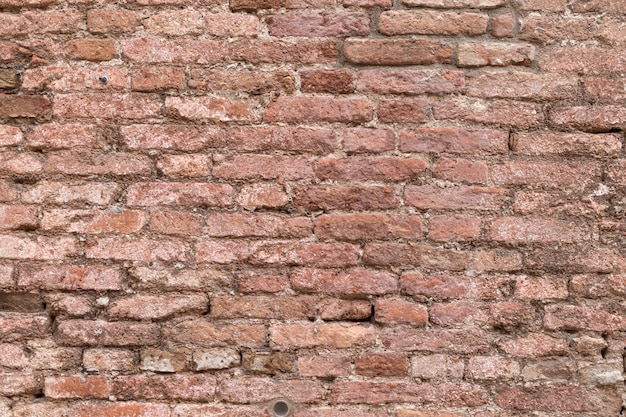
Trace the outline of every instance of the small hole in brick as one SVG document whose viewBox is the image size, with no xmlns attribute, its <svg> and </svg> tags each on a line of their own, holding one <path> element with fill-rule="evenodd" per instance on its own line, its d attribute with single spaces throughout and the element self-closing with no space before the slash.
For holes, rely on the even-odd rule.
<svg viewBox="0 0 626 417">
<path fill-rule="evenodd" d="M 103 75 L 98 78 L 101 83 L 106 85 L 108 83 L 109 79 L 107 76 Z"/>
<path fill-rule="evenodd" d="M 285 417 L 291 414 L 291 408 L 288 402 L 283 400 L 278 400 L 273 403 L 273 404 L 270 409 L 272 415 L 276 417 Z"/>
</svg>

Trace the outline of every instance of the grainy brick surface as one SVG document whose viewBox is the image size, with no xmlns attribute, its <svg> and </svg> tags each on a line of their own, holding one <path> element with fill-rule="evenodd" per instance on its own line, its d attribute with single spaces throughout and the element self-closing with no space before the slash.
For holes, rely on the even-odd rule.
<svg viewBox="0 0 626 417">
<path fill-rule="evenodd" d="M 282 397 L 294 405 L 294 417 L 624 417 L 626 325 L 626 54 L 626 0 L 0 0 L 0 417 L 267 417 L 270 402 Z"/>
</svg>

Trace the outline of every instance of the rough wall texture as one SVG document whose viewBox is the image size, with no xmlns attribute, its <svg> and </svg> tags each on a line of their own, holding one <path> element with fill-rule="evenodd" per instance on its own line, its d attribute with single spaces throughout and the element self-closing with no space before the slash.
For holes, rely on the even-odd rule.
<svg viewBox="0 0 626 417">
<path fill-rule="evenodd" d="M 381 0 L 145 0 L 0 0 L 0 416 L 154 417 L 263 416 L 271 399 L 289 399 L 300 417 L 407 417 L 620 416 L 622 406 L 626 311 L 625 197 L 626 161 L 622 148 L 626 123 L 626 0 Z"/>
</svg>

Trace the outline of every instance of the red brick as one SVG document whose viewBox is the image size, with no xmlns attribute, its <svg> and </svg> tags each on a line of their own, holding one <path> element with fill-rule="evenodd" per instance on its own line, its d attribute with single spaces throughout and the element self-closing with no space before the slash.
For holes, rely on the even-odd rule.
<svg viewBox="0 0 626 417">
<path fill-rule="evenodd" d="M 0 395 L 7 396 L 31 395 L 41 393 L 42 387 L 41 378 L 34 374 L 22 372 L 20 373 L 6 373 L 0 374 Z"/>
<path fill-rule="evenodd" d="M 156 206 L 160 205 L 173 206 L 228 206 L 232 204 L 234 190 L 230 185 L 224 184 L 198 183 L 189 183 L 164 182 L 160 183 L 136 183 L 129 187 L 127 191 L 127 204 L 130 206 Z"/>
<path fill-rule="evenodd" d="M 284 64 L 288 63 L 301 64 L 329 63 L 335 62 L 338 56 L 337 40 L 303 39 L 293 40 L 271 39 L 263 39 L 261 40 L 237 40 L 228 44 L 228 54 L 232 61 L 242 61 L 257 65 L 267 63 Z"/>
<path fill-rule="evenodd" d="M 255 264 L 274 265 L 298 265 L 328 267 L 345 267 L 357 264 L 359 255 L 357 246 L 346 243 L 293 242 L 280 241 L 278 242 L 260 242 L 252 248 L 251 259 L 251 263 Z"/>
<path fill-rule="evenodd" d="M 369 34 L 370 30 L 370 22 L 369 17 L 366 13 L 358 12 L 332 13 L 300 13 L 292 12 L 282 14 L 270 15 L 265 18 L 271 36 L 283 37 L 290 36 L 323 37 L 335 36 L 335 37 L 358 36 L 365 36 Z"/>
<path fill-rule="evenodd" d="M 316 381 L 298 380 L 285 380 L 275 381 L 269 378 L 253 377 L 240 378 L 225 379 L 220 385 L 220 396 L 222 400 L 229 402 L 242 404 L 265 402 L 277 397 L 287 397 L 292 401 L 300 403 L 316 403 L 320 401 L 324 394 L 324 389 L 320 382 Z"/>
<path fill-rule="evenodd" d="M 208 310 L 208 300 L 205 295 L 167 295 L 163 296 L 151 295 L 136 295 L 127 298 L 119 299 L 109 305 L 107 309 L 107 315 L 112 318 L 121 319 L 148 320 L 159 320 L 180 314 L 202 314 Z"/>
<path fill-rule="evenodd" d="M 59 323 L 56 331 L 55 338 L 56 342 L 62 346 L 81 346 L 85 345 L 94 346 L 98 345 L 107 346 L 144 346 L 156 344 L 158 342 L 160 334 L 159 327 L 153 324 L 122 322 L 112 322 L 85 320 L 67 320 Z"/>
<path fill-rule="evenodd" d="M 515 23 L 515 19 L 512 14 L 505 14 L 492 17 L 492 36 L 499 38 L 509 38 L 514 36 Z"/>
<path fill-rule="evenodd" d="M 138 399 L 147 400 L 156 400 L 177 399 L 181 400 L 206 402 L 214 399 L 217 384 L 214 376 L 203 374 L 190 375 L 182 374 L 174 374 L 170 375 L 141 375 L 119 376 L 113 380 L 112 394 L 118 399 L 123 400 L 134 400 Z"/>
<path fill-rule="evenodd" d="M 342 94 L 346 94 L 354 92 L 353 72 L 348 70 L 309 70 L 300 72 L 301 85 L 300 90 L 304 93 L 319 93 Z"/>
<path fill-rule="evenodd" d="M 46 266 L 34 268 L 20 268 L 17 280 L 17 285 L 21 287 L 36 288 L 47 290 L 117 290 L 121 290 L 121 278 L 120 273 L 117 269 L 113 268 L 97 266 Z"/>
<path fill-rule="evenodd" d="M 404 152 L 459 153 L 464 154 L 485 153 L 489 154 L 494 153 L 498 154 L 507 152 L 508 132 L 502 131 L 484 129 L 480 130 L 471 130 L 447 128 L 421 128 L 412 130 L 400 132 L 400 136 L 399 149 Z"/>
<path fill-rule="evenodd" d="M 21 94 L 23 95 L 7 94 L 0 94 L 0 117 L 7 118 L 47 118 L 52 113 L 52 102 L 47 96 L 39 95 Z"/>
<path fill-rule="evenodd" d="M 393 131 L 385 129 L 357 128 L 345 129 L 342 140 L 344 150 L 349 153 L 375 153 L 393 150 L 395 147 Z"/>
<path fill-rule="evenodd" d="M 593 74 L 620 73 L 626 71 L 626 61 L 620 59 L 621 55 L 620 51 L 615 49 L 605 48 L 591 46 L 589 47 L 558 47 L 547 49 L 542 53 L 539 62 L 539 66 L 540 70 L 548 72 L 565 73 Z"/>
<path fill-rule="evenodd" d="M 503 0 L 403 0 L 402 3 L 407 6 L 412 7 L 421 7 L 444 8 L 476 8 L 485 9 L 496 8 L 504 5 L 505 1 Z"/>
<path fill-rule="evenodd" d="M 55 417 L 64 417 L 68 415 L 68 408 L 66 404 L 57 404 L 47 401 L 41 401 L 43 402 L 25 403 L 15 403 L 12 409 L 13 413 L 12 415 L 16 417 L 42 416 Z M 9 411 L 8 406 L 6 410 L 7 414 Z M 0 410 L 4 411 L 1 405 Z"/>
<path fill-rule="evenodd" d="M 51 123 L 49 124 L 43 124 L 35 126 L 27 135 L 27 142 L 29 147 L 37 149 L 71 149 L 77 147 L 97 148 L 100 145 L 97 127 L 93 125 L 75 124 L 65 124 Z"/>
<path fill-rule="evenodd" d="M 166 344 L 176 346 L 180 345 L 183 346 L 193 345 L 197 347 L 232 346 L 258 348 L 266 345 L 265 336 L 266 329 L 264 325 L 254 324 L 243 324 L 211 323 L 202 319 L 189 319 L 163 329 L 163 338 Z"/>
<path fill-rule="evenodd" d="M 0 289 L 7 289 L 11 288 L 15 286 L 15 281 L 13 277 L 14 269 L 13 265 L 0 265 Z"/>
<path fill-rule="evenodd" d="M 28 6 L 37 7 L 46 6 L 54 4 L 58 4 L 59 0 L 2 0 L 0 3 L 1 6 L 5 6 L 14 7 L 18 6 L 23 7 Z"/>
<path fill-rule="evenodd" d="M 495 356 L 477 356 L 470 358 L 466 371 L 469 378 L 476 380 L 499 380 L 516 379 L 520 374 L 520 367 L 519 363 L 511 359 Z"/>
<path fill-rule="evenodd" d="M 504 202 L 506 198 L 505 190 L 497 188 L 477 187 L 462 187 L 442 188 L 426 185 L 421 186 L 406 186 L 404 197 L 406 204 L 423 209 L 452 209 L 495 210 L 499 209 Z"/>
<path fill-rule="evenodd" d="M 432 170 L 433 177 L 453 182 L 467 183 L 472 184 L 484 184 L 487 182 L 488 174 L 488 168 L 486 163 L 482 161 L 473 161 L 459 158 L 453 159 L 442 157 L 433 165 Z"/>
<path fill-rule="evenodd" d="M 410 295 L 421 301 L 425 301 L 429 299 L 437 301 L 449 299 L 491 299 L 498 298 L 509 295 L 510 280 L 506 276 L 502 277 L 477 277 L 455 276 L 447 274 L 430 274 L 426 275 L 418 272 L 404 272 L 400 279 L 400 288 L 403 293 Z"/>
<path fill-rule="evenodd" d="M 75 402 L 70 405 L 70 415 L 77 417 L 112 417 L 117 416 L 140 417 L 170 417 L 170 409 L 169 405 L 163 404 L 142 403 L 132 402 L 92 402 L 84 401 L 82 402 Z"/>
<path fill-rule="evenodd" d="M 62 94 L 56 95 L 54 103 L 54 115 L 63 118 L 95 118 L 110 119 L 114 118 L 139 119 L 159 116 L 161 109 L 161 101 L 159 97 L 154 95 L 134 93 L 130 94 L 103 94 L 78 93 L 74 94 Z"/>
<path fill-rule="evenodd" d="M 0 366 L 8 368 L 18 369 L 23 368 L 27 366 L 29 361 L 25 349 L 21 345 L 13 344 L 0 344 Z M 349 361 L 348 366 L 349 368 Z"/>
<path fill-rule="evenodd" d="M 198 35 L 202 33 L 204 21 L 201 13 L 197 11 L 188 9 L 183 9 L 179 10 L 167 10 L 156 13 L 148 18 L 143 20 L 143 24 L 148 33 L 155 34 L 166 35 L 169 37 Z"/>
<path fill-rule="evenodd" d="M 296 291 L 307 293 L 323 293 L 339 295 L 379 295 L 392 293 L 397 290 L 397 276 L 387 272 L 362 269 L 355 269 L 343 271 L 297 268 L 291 273 L 290 280 L 292 288 Z"/>
<path fill-rule="evenodd" d="M 99 62 L 112 60 L 117 55 L 116 48 L 116 42 L 112 39 L 95 39 L 83 38 L 68 41 L 65 45 L 65 50 L 67 54 L 71 59 L 92 61 Z"/>
<path fill-rule="evenodd" d="M 484 352 L 489 349 L 489 345 L 487 333 L 481 330 L 473 329 L 466 330 L 462 329 L 447 329 L 433 328 L 415 329 L 395 327 L 383 328 L 380 336 L 383 346 L 387 349 L 441 353 L 451 353 L 464 354 Z"/>
<path fill-rule="evenodd" d="M 438 102 L 433 105 L 434 118 L 437 120 L 461 120 L 469 122 L 478 123 L 513 126 L 522 129 L 539 126 L 544 122 L 544 116 L 540 104 L 506 100 L 486 100 L 474 98 L 456 98 L 451 100 L 443 100 Z"/>
<path fill-rule="evenodd" d="M 582 189 L 588 186 L 599 182 L 600 174 L 598 163 L 588 162 L 542 162 L 511 161 L 504 164 L 492 165 L 490 169 L 491 178 L 494 183 L 498 185 L 521 185 L 540 186 L 553 188 L 555 187 L 577 189 Z"/>
<path fill-rule="evenodd" d="M 236 199 L 237 203 L 243 207 L 248 209 L 261 208 L 272 208 L 283 207 L 289 202 L 289 198 L 282 186 L 270 183 L 258 183 L 256 184 L 248 185 L 241 188 L 240 192 Z"/>
<path fill-rule="evenodd" d="M 379 23 L 379 31 L 384 35 L 405 35 L 410 34 L 433 35 L 462 35 L 473 36 L 486 33 L 489 17 L 485 14 L 444 12 L 425 10 L 394 10 L 381 12 Z"/>
<path fill-rule="evenodd" d="M 83 14 L 75 10 L 28 11 L 24 11 L 20 14 L 0 13 L 0 36 L 15 36 L 26 35 L 30 33 L 36 33 L 40 34 L 47 33 L 70 33 L 79 31 L 83 18 Z"/>
<path fill-rule="evenodd" d="M 66 316 L 79 318 L 92 315 L 96 312 L 92 298 L 87 296 L 76 296 L 61 294 L 56 294 L 48 297 L 46 301 L 47 308 L 56 316 Z M 58 368 L 70 368 L 74 367 L 74 360 L 73 356 L 77 356 L 80 360 L 80 351 L 77 355 L 73 355 L 72 359 L 67 366 L 62 363 L 54 364 L 56 363 L 49 364 L 50 358 L 47 356 L 42 356 L 41 361 L 42 367 L 52 366 Z"/>
<path fill-rule="evenodd" d="M 344 54 L 347 61 L 356 64 L 379 65 L 425 65 L 451 63 L 452 49 L 449 45 L 443 45 L 438 42 L 421 39 L 417 40 L 405 39 L 368 39 L 348 38 L 344 44 Z"/>
<path fill-rule="evenodd" d="M 233 156 L 217 154 L 213 156 L 215 164 L 213 171 L 213 176 L 218 179 L 233 180 L 241 179 L 250 180 L 265 180 L 279 178 L 279 179 L 294 180 L 314 177 L 313 161 L 307 157 L 297 156 L 267 155 L 237 155 Z"/>
<path fill-rule="evenodd" d="M 213 404 L 181 404 L 174 406 L 172 413 L 172 417 L 201 417 L 209 415 L 218 415 L 221 413 L 226 413 L 226 415 L 234 417 L 264 417 L 266 410 L 258 406 L 246 407 L 248 406 L 232 406 L 224 404 L 215 405 Z"/>
<path fill-rule="evenodd" d="M 454 301 L 446 303 L 437 303 L 432 305 L 430 309 L 430 317 L 432 322 L 440 326 L 449 327 L 475 326 L 482 327 L 489 324 L 491 319 L 488 305 L 482 302 L 468 301 L 462 300 L 460 301 Z"/>
<path fill-rule="evenodd" d="M 232 13 L 212 13 L 205 16 L 205 29 L 208 34 L 219 37 L 256 37 L 259 32 L 259 18 L 250 14 Z"/>
<path fill-rule="evenodd" d="M 377 181 L 384 181 L 388 182 L 399 181 L 409 181 L 422 176 L 427 169 L 427 163 L 422 159 L 417 157 L 407 158 L 387 158 L 385 157 L 377 158 L 348 157 L 350 158 L 325 158 L 318 160 L 315 169 L 316 177 L 325 180 L 330 179 L 334 180 Z"/>
<path fill-rule="evenodd" d="M 8 182 L 0 179 L 0 202 L 11 202 L 17 200 L 18 196 L 18 191 Z"/>
<path fill-rule="evenodd" d="M 595 134 L 573 133 L 545 132 L 536 132 L 524 133 L 520 132 L 513 135 L 514 146 L 513 151 L 519 154 L 533 156 L 580 156 L 604 158 L 616 157 L 622 149 L 621 136 L 613 134 Z"/>
<path fill-rule="evenodd" d="M 561 15 L 551 16 L 531 15 L 521 19 L 520 20 L 519 38 L 524 40 L 546 44 L 567 41 L 588 41 L 602 36 L 602 32 L 598 31 L 598 23 L 596 18 L 581 16 L 569 16 L 565 17 Z M 604 20 L 600 28 L 606 30 L 610 21 Z"/>
<path fill-rule="evenodd" d="M 286 288 L 287 276 L 283 273 L 275 272 L 271 271 L 247 271 L 237 274 L 236 279 L 236 284 L 239 292 L 246 293 L 274 293 L 281 292 Z"/>
<path fill-rule="evenodd" d="M 157 169 L 164 175 L 171 178 L 205 178 L 211 175 L 212 158 L 210 155 L 196 154 L 190 155 L 163 155 L 157 162 Z"/>
<path fill-rule="evenodd" d="M 480 218 L 471 216 L 455 215 L 450 216 L 446 215 L 432 216 L 429 221 L 429 227 L 428 238 L 437 241 L 472 241 L 479 238 L 481 231 L 481 222 Z"/>
<path fill-rule="evenodd" d="M 366 265 L 385 265 L 402 266 L 419 265 L 423 267 L 429 268 L 449 270 L 464 270 L 468 261 L 468 254 L 465 252 L 425 246 L 414 246 L 406 244 L 396 243 L 367 243 L 364 249 L 363 260 Z"/>
<path fill-rule="evenodd" d="M 337 140 L 334 132 L 328 129 L 270 126 L 264 126 L 260 127 L 242 127 L 230 129 L 228 131 L 229 140 L 228 145 L 229 148 L 242 151 L 270 151 L 281 150 L 289 152 L 298 152 L 318 154 L 325 154 L 333 152 L 336 147 Z"/>
<path fill-rule="evenodd" d="M 159 210 L 161 211 L 152 212 L 150 218 L 150 230 L 153 232 L 173 235 L 190 236 L 196 236 L 202 234 L 202 228 L 204 223 L 200 214 L 168 210 Z"/>
<path fill-rule="evenodd" d="M 40 236 L 31 238 L 8 235 L 2 235 L 0 238 L 0 259 L 19 259 L 42 260 L 63 260 L 77 252 L 77 243 L 75 239 L 67 237 L 48 237 Z"/>
<path fill-rule="evenodd" d="M 141 124 L 139 125 L 120 126 L 120 131 L 123 141 L 129 148 L 142 150 L 151 149 L 166 150 L 197 151 L 205 149 L 207 147 L 219 147 L 224 145 L 224 140 L 221 130 L 211 127 L 196 127 L 180 125 L 151 125 Z"/>
<path fill-rule="evenodd" d="M 380 7 L 384 9 L 390 9 L 393 5 L 393 0 L 343 0 L 342 4 L 346 7 L 354 6 L 355 7 L 369 8 Z"/>
<path fill-rule="evenodd" d="M 251 252 L 248 242 L 227 240 L 219 241 L 205 241 L 197 242 L 196 249 L 196 262 L 203 263 L 215 263 L 222 264 L 246 261 L 249 259 Z"/>
<path fill-rule="evenodd" d="M 493 303 L 488 307 L 491 315 L 491 324 L 497 328 L 502 328 L 510 331 L 513 329 L 523 327 L 529 327 L 537 324 L 537 314 L 536 310 L 532 304 L 510 301 L 502 301 Z"/>
<path fill-rule="evenodd" d="M 421 222 L 420 218 L 416 216 L 373 214 L 339 214 L 335 215 L 322 215 L 315 220 L 315 234 L 322 239 L 351 240 L 391 240 L 397 238 L 405 238 L 413 240 L 417 240 L 421 238 Z"/>
<path fill-rule="evenodd" d="M 526 300 L 566 299 L 568 296 L 568 283 L 566 277 L 558 277 L 550 276 L 538 277 L 518 276 L 515 282 L 515 297 L 519 299 Z"/>
<path fill-rule="evenodd" d="M 101 183 L 93 182 L 89 183 L 63 182 L 57 182 L 41 181 L 28 190 L 22 193 L 22 201 L 30 203 L 48 203 L 57 204 L 78 203 L 100 205 L 109 205 L 118 191 L 119 187 L 113 183 Z"/>
<path fill-rule="evenodd" d="M 419 304 L 402 300 L 383 299 L 376 301 L 375 308 L 375 321 L 378 323 L 398 325 L 405 324 L 417 327 L 424 326 L 428 323 L 428 310 L 426 306 Z"/>
<path fill-rule="evenodd" d="M 167 262 L 178 261 L 186 261 L 189 256 L 189 246 L 185 243 L 181 241 L 164 241 L 142 238 L 131 239 L 125 238 L 103 238 L 98 240 L 90 241 L 86 250 L 86 258 L 97 259 L 129 260 L 148 262 L 153 262 L 158 260 Z"/>
<path fill-rule="evenodd" d="M 574 128 L 589 132 L 606 132 L 615 129 L 621 129 L 625 127 L 624 120 L 626 113 L 623 106 L 614 106 L 609 105 L 605 106 L 580 106 L 555 109 L 550 112 L 550 119 L 556 126 Z"/>
<path fill-rule="evenodd" d="M 246 10 L 250 11 L 254 10 L 263 9 L 285 8 L 289 9 L 316 8 L 322 8 L 333 7 L 336 5 L 334 0 L 230 0 L 230 6 L 233 11 Z"/>
<path fill-rule="evenodd" d="M 350 356 L 346 355 L 328 354 L 323 355 L 307 356 L 300 356 L 298 359 L 298 367 L 300 375 L 307 377 L 331 377 L 348 376 L 351 372 L 351 367 Z"/>
<path fill-rule="evenodd" d="M 324 299 L 318 304 L 319 312 L 319 317 L 323 320 L 329 321 L 350 320 L 362 320 L 370 318 L 372 314 L 372 307 L 369 301 L 363 300 L 328 299 Z"/>
<path fill-rule="evenodd" d="M 352 381 L 348 382 L 337 382 L 332 386 L 330 394 L 330 404 L 376 404 L 399 403 L 408 403 L 421 404 L 433 402 L 435 398 L 434 388 L 428 384 L 421 384 L 402 382 L 381 382 L 359 381 Z"/>
<path fill-rule="evenodd" d="M 129 60 L 133 62 L 146 63 L 167 63 L 208 65 L 217 63 L 223 60 L 226 53 L 225 46 L 221 43 L 213 40 L 171 39 L 159 39 L 137 38 L 122 41 L 121 45 L 122 55 Z"/>
<path fill-rule="evenodd" d="M 511 43 L 460 43 L 458 47 L 458 54 L 457 58 L 459 66 L 464 67 L 493 66 L 531 66 L 535 59 L 535 47 L 529 44 Z"/>
<path fill-rule="evenodd" d="M 458 71 L 416 70 L 393 71 L 365 70 L 358 73 L 357 86 L 357 91 L 372 92 L 383 94 L 407 94 L 411 95 L 432 94 L 446 94 L 459 93 L 463 91 L 465 86 L 465 78 L 463 73 Z"/>
<path fill-rule="evenodd" d="M 593 0 L 589 1 L 575 0 L 572 5 L 573 11 L 578 12 L 603 12 L 610 13 L 619 14 L 623 13 L 626 9 L 626 3 L 622 0 L 615 0 L 606 2 L 604 1 Z"/>
<path fill-rule="evenodd" d="M 269 327 L 270 341 L 270 345 L 273 349 L 282 350 L 302 349 L 318 347 L 322 347 L 330 349 L 343 349 L 357 347 L 374 346 L 376 337 L 376 331 L 374 327 L 370 325 L 357 324 L 351 323 L 322 323 L 320 324 L 285 324 L 273 325 Z"/>
<path fill-rule="evenodd" d="M 96 9 L 92 9 L 87 12 L 87 25 L 90 32 L 102 34 L 111 33 L 126 33 L 133 32 L 139 21 L 138 13 L 134 11 L 121 9 L 116 10 Z"/>
<path fill-rule="evenodd" d="M 268 105 L 265 112 L 264 120 L 272 122 L 302 123 L 305 122 L 334 122 L 357 123 L 367 122 L 373 118 L 373 104 L 368 100 L 364 98 L 346 98 L 312 97 L 301 96 L 299 97 L 280 97 Z"/>
<path fill-rule="evenodd" d="M 43 338 L 49 336 L 51 321 L 45 316 L 38 316 L 30 314 L 32 315 L 26 315 L 8 316 L 0 317 L 0 339 L 4 342 L 26 341 L 38 338 Z"/>
<path fill-rule="evenodd" d="M 284 320 L 313 319 L 315 316 L 315 309 L 311 306 L 312 299 L 308 297 L 248 296 L 236 296 L 234 297 L 213 297 L 211 300 L 211 316 L 221 318 L 233 319 L 234 318 L 246 318 L 269 319 Z"/>
<path fill-rule="evenodd" d="M 48 158 L 44 167 L 45 172 L 50 173 L 83 176 L 102 175 L 125 176 L 138 175 L 143 176 L 147 175 L 151 172 L 152 162 L 147 156 L 121 152 L 107 154 L 95 153 L 91 151 L 84 150 L 74 151 L 69 150 L 48 153 Z"/>
<path fill-rule="evenodd" d="M 592 238 L 590 231 L 576 223 L 552 219 L 507 217 L 495 219 L 489 226 L 490 231 L 487 239 L 515 244 L 534 243 L 544 243 L 557 242 L 570 243 L 588 240 Z"/>
<path fill-rule="evenodd" d="M 532 358 L 540 356 L 545 356 L 562 355 L 566 353 L 568 349 L 568 342 L 564 339 L 554 337 L 540 333 L 532 333 L 527 336 L 503 340 L 497 344 L 506 353 L 513 356 L 528 357 Z"/>
<path fill-rule="evenodd" d="M 584 388 L 576 386 L 570 386 L 528 387 L 515 386 L 501 389 L 495 399 L 496 404 L 502 408 L 507 409 L 522 410 L 555 411 L 566 411 L 579 412 L 600 410 L 602 402 L 599 392 L 593 388 Z"/>
<path fill-rule="evenodd" d="M 515 0 L 515 6 L 521 10 L 526 11 L 556 12 L 566 12 L 566 0 Z"/>
<path fill-rule="evenodd" d="M 71 376 L 63 377 L 59 376 L 46 377 L 45 382 L 44 393 L 47 398 L 62 399 L 68 399 L 72 398 L 85 399 L 89 398 L 104 399 L 108 398 L 111 392 L 110 382 L 104 376 L 83 375 L 78 376 Z"/>
<path fill-rule="evenodd" d="M 447 383 L 437 386 L 437 402 L 449 405 L 455 407 L 477 407 L 487 403 L 489 397 L 487 392 L 483 387 L 462 382 L 460 383 Z"/>
<path fill-rule="evenodd" d="M 385 353 L 372 353 L 358 356 L 355 361 L 355 370 L 356 374 L 371 377 L 398 376 L 400 377 L 408 375 L 409 365 L 407 356 L 403 354 Z"/>
<path fill-rule="evenodd" d="M 470 78 L 467 90 L 467 95 L 476 97 L 493 98 L 527 99 L 535 101 L 562 100 L 571 100 L 576 98 L 578 94 L 578 78 L 571 76 L 564 76 L 557 74 L 537 74 L 525 72 L 510 72 L 506 73 L 491 71 L 482 73 L 476 77 Z"/>
<path fill-rule="evenodd" d="M 383 100 L 379 101 L 378 110 L 378 119 L 383 122 L 398 123 L 420 123 L 428 121 L 431 119 L 432 112 L 430 102 L 422 99 L 398 99 L 396 100 Z"/>
<path fill-rule="evenodd" d="M 153 290 L 158 289 L 171 291 L 182 290 L 189 290 L 196 291 L 204 289 L 216 292 L 232 287 L 230 274 L 213 269 L 207 268 L 190 269 L 168 268 L 157 266 L 152 268 L 148 267 L 134 267 L 129 270 L 129 278 L 133 280 L 135 285 L 139 288 Z"/>
<path fill-rule="evenodd" d="M 23 136 L 21 130 L 17 127 L 6 125 L 0 125 L 0 146 L 6 146 L 17 145 L 22 142 Z"/>
<path fill-rule="evenodd" d="M 221 213 L 212 213 L 207 215 L 206 219 L 207 227 L 205 233 L 206 235 L 220 237 L 246 237 L 250 236 L 265 237 L 282 237 L 287 238 L 308 237 L 312 231 L 312 227 L 311 220 L 305 217 L 289 217 L 261 214 L 243 214 L 235 213 L 231 214 Z"/>
<path fill-rule="evenodd" d="M 237 71 L 223 71 L 202 68 L 198 69 L 192 69 L 190 73 L 189 88 L 226 93 L 235 90 L 253 95 L 265 94 L 273 91 L 278 92 L 293 93 L 295 90 L 295 78 L 293 73 L 285 71 L 260 72 L 247 70 Z"/>
<path fill-rule="evenodd" d="M 39 224 L 38 213 L 37 207 L 33 206 L 19 205 L 0 205 L 0 230 L 22 229 L 27 230 L 31 230 L 37 228 Z"/>
<path fill-rule="evenodd" d="M 156 66 L 146 66 L 138 68 L 134 68 L 131 74 L 131 85 L 133 90 L 148 92 L 159 91 L 171 89 L 180 90 L 184 89 L 186 77 L 184 68 L 180 67 Z"/>
</svg>

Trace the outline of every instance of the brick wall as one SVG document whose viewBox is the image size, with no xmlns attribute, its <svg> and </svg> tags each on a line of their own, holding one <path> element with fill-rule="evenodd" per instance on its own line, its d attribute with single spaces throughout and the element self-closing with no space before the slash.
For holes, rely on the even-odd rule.
<svg viewBox="0 0 626 417">
<path fill-rule="evenodd" d="M 264 416 L 273 399 L 289 400 L 298 417 L 620 417 L 626 338 L 626 163 L 623 148 L 626 119 L 626 0 L 339 0 L 53 0 L 0 0 L 0 417 L 135 417 Z"/>
</svg>

